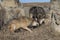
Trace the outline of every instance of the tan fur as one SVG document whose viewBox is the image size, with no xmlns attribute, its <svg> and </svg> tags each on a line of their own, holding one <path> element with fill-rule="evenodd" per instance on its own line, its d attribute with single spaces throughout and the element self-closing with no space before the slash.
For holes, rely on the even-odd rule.
<svg viewBox="0 0 60 40">
<path fill-rule="evenodd" d="M 19 16 L 25 16 L 25 12 L 23 8 L 16 8 L 15 7 L 14 12 L 19 14 Z"/>
<path fill-rule="evenodd" d="M 56 23 L 55 17 L 53 16 L 56 16 L 54 12 L 53 15 L 51 19 L 51 27 L 52 33 L 53 31 L 55 35 L 60 35 L 60 23 L 58 26 Z"/>
<path fill-rule="evenodd" d="M 8 24 L 6 23 L 9 22 L 11 19 L 20 17 L 21 16 L 25 16 L 24 9 L 20 8 L 15 8 L 9 9 L 11 8 L 7 9 L 9 8 L 5 8 L 6 13 L 4 13 L 5 15 L 3 16 L 5 16 L 4 20 L 4 24 Z"/>
<path fill-rule="evenodd" d="M 32 23 L 33 20 L 30 18 L 24 17 L 20 17 L 20 20 L 19 18 L 11 21 L 8 26 L 9 30 L 12 32 L 13 32 L 17 29 L 22 28 L 28 30 L 29 32 L 33 32 L 27 27 Z"/>
<path fill-rule="evenodd" d="M 3 0 L 3 2 L 1 2 L 2 6 L 7 7 L 17 7 L 18 5 L 17 1 L 13 0 Z"/>
<path fill-rule="evenodd" d="M 56 11 L 51 9 L 47 15 L 46 13 L 46 19 L 44 21 L 46 26 L 47 25 L 51 23 L 51 17 L 52 13 L 56 13 Z"/>
</svg>

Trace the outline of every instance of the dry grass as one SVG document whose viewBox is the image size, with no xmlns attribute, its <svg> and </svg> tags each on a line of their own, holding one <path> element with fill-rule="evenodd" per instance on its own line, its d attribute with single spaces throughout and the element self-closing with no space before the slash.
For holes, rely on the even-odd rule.
<svg viewBox="0 0 60 40">
<path fill-rule="evenodd" d="M 50 26 L 51 25 L 47 25 L 47 26 L 43 24 L 42 26 L 41 24 L 41 26 L 31 30 L 33 30 L 33 33 L 31 33 L 25 30 L 21 30 L 21 31 L 15 33 L 11 33 L 7 31 L 2 31 L 1 29 L 0 34 L 0 40 L 60 40 L 60 36 L 53 35 L 55 34 L 51 31 Z"/>
</svg>

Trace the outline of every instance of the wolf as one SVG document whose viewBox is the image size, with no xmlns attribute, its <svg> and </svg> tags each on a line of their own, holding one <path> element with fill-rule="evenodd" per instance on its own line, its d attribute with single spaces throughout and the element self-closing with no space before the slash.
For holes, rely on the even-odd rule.
<svg viewBox="0 0 60 40">
<path fill-rule="evenodd" d="M 39 25 L 42 24 L 46 16 L 46 14 L 44 10 L 44 8 L 36 6 L 35 6 L 31 8 L 29 12 L 30 14 L 28 15 L 39 23 Z"/>
<path fill-rule="evenodd" d="M 53 33 L 54 31 L 55 35 L 60 35 L 60 24 L 58 24 L 56 20 L 56 16 L 55 13 L 52 13 L 51 20 L 51 28 Z"/>
<path fill-rule="evenodd" d="M 4 16 L 4 24 L 6 24 L 11 20 L 15 18 L 17 18 L 21 16 L 25 16 L 24 13 L 24 9 L 20 8 L 5 8 L 6 12 Z"/>
<path fill-rule="evenodd" d="M 13 32 L 18 29 L 21 28 L 28 30 L 30 32 L 32 32 L 32 30 L 28 28 L 29 25 L 36 26 L 38 23 L 34 20 L 31 18 L 23 16 L 24 17 L 21 17 L 17 19 L 15 19 L 9 22 L 8 26 L 8 30 L 9 28 L 10 32 Z"/>
</svg>

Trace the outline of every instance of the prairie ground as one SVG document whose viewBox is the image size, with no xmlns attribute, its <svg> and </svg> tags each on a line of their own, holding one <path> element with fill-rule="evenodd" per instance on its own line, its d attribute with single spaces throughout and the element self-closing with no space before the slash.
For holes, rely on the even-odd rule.
<svg viewBox="0 0 60 40">
<path fill-rule="evenodd" d="M 7 31 L 6 32 L 1 30 L 0 31 L 0 40 L 60 40 L 60 36 L 53 35 L 55 34 L 51 31 L 50 26 L 52 25 L 43 25 L 45 24 L 42 25 L 39 27 L 32 29 L 33 33 L 31 33 L 28 31 L 21 29 L 20 31 L 13 33 L 11 33 Z"/>
</svg>

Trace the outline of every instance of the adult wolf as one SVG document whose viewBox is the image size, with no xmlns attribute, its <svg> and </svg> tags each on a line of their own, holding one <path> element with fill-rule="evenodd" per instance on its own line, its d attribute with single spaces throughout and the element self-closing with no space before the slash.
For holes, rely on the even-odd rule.
<svg viewBox="0 0 60 40">
<path fill-rule="evenodd" d="M 21 17 L 17 19 L 15 19 L 9 22 L 8 27 L 8 29 L 12 32 L 13 32 L 18 29 L 21 28 L 28 30 L 30 32 L 31 32 L 33 31 L 28 28 L 29 25 L 36 26 L 38 23 L 31 18 L 29 18 L 24 16 L 22 17 Z"/>
<path fill-rule="evenodd" d="M 41 7 L 35 6 L 31 8 L 29 12 L 29 16 L 38 22 L 40 26 L 40 21 L 44 19 L 46 16 L 44 9 Z M 41 24 L 42 24 L 42 23 L 41 22 Z"/>
</svg>

